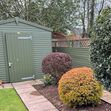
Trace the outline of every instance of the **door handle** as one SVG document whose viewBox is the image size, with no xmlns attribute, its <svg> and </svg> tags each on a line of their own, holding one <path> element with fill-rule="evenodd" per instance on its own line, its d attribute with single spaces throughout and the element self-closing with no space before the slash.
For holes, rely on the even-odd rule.
<svg viewBox="0 0 111 111">
<path fill-rule="evenodd" d="M 11 68 L 12 64 L 13 63 L 9 62 L 9 68 Z"/>
</svg>

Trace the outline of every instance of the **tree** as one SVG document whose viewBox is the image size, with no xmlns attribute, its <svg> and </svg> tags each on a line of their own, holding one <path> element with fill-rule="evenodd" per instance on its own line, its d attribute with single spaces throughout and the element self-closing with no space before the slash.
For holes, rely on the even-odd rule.
<svg viewBox="0 0 111 111">
<path fill-rule="evenodd" d="M 81 17 L 82 22 L 83 26 L 83 33 L 87 33 L 86 32 L 85 20 L 86 16 L 86 0 L 83 0 L 83 15 Z"/>
<path fill-rule="evenodd" d="M 89 21 L 90 25 L 89 24 L 90 28 L 91 29 L 92 29 L 94 22 L 94 12 L 95 4 L 95 0 L 91 0 L 91 6 L 90 19 L 90 23 Z"/>
<path fill-rule="evenodd" d="M 66 32 L 67 29 L 71 29 L 72 24 L 73 22 L 73 26 L 75 22 L 75 18 L 77 10 L 78 2 L 80 0 L 69 0 L 71 1 L 65 0 L 32 0 L 1 0 L 0 3 L 0 11 L 1 19 L 5 19 L 10 18 L 17 16 L 26 20 L 30 21 L 35 22 L 42 25 L 53 28 L 55 30 L 53 31 Z"/>
<path fill-rule="evenodd" d="M 33 22 L 35 22 L 41 25 L 53 28 L 55 32 L 56 31 L 66 33 L 67 31 L 68 30 L 73 32 L 76 27 L 83 27 L 83 33 L 89 33 L 91 28 L 92 28 L 94 23 L 97 16 L 100 15 L 105 6 L 103 5 L 109 0 L 99 0 L 99 3 L 98 0 L 0 0 L 0 19 L 5 19 L 15 17 L 17 16 L 26 20 Z M 98 10 L 98 4 L 100 5 Z"/>
<path fill-rule="evenodd" d="M 47 5 L 44 9 L 43 7 L 42 14 L 42 21 L 45 21 L 43 22 L 47 25 L 45 26 L 51 27 L 55 30 L 53 31 L 66 32 L 66 30 L 72 30 L 72 25 L 73 27 L 76 23 L 75 16 L 76 18 L 78 0 L 75 1 L 71 0 L 70 1 L 66 0 L 51 0 L 49 4 L 47 4 Z"/>
<path fill-rule="evenodd" d="M 81 0 L 80 2 L 79 13 L 80 17 L 79 17 L 81 20 L 81 25 L 83 29 L 83 33 L 88 33 L 89 35 L 91 28 L 92 30 L 95 21 L 97 17 L 98 16 L 99 16 L 104 8 L 104 5 L 107 0 L 106 1 L 104 0 L 99 0 L 101 1 L 95 0 Z"/>
</svg>

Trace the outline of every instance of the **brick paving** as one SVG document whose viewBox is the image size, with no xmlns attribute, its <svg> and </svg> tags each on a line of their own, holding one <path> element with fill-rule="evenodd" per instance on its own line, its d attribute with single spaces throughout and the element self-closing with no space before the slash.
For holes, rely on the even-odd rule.
<svg viewBox="0 0 111 111">
<path fill-rule="evenodd" d="M 101 99 L 106 102 L 110 104 L 111 104 L 111 93 L 105 90 L 103 91 L 103 95 Z"/>
<path fill-rule="evenodd" d="M 0 89 L 7 88 L 13 88 L 12 84 L 10 83 L 6 83 L 1 85 L 0 84 Z"/>
<path fill-rule="evenodd" d="M 17 83 L 13 83 L 13 86 L 16 90 L 18 94 L 26 106 L 29 111 L 58 111 L 52 103 L 51 103 L 43 96 L 38 92 L 37 91 L 32 85 L 37 84 L 41 84 L 42 82 L 35 80 L 37 81 L 30 81 Z"/>
<path fill-rule="evenodd" d="M 13 88 L 12 84 L 10 83 L 5 83 L 7 84 L 3 84 L 4 88 Z"/>
</svg>

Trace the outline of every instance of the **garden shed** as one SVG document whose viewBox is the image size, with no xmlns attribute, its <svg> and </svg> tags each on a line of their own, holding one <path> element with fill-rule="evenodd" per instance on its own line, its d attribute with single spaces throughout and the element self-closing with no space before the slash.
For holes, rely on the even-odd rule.
<svg viewBox="0 0 111 111">
<path fill-rule="evenodd" d="M 6 20 L 1 20 L 0 23 L 0 80 L 2 80 L 8 82 L 15 82 L 37 78 L 41 78 L 42 76 L 41 66 L 42 60 L 44 57 L 52 51 L 51 35 L 52 29 L 43 26 L 37 25 L 39 24 L 32 23 L 28 21 L 23 20 L 17 17 L 14 18 Z"/>
</svg>

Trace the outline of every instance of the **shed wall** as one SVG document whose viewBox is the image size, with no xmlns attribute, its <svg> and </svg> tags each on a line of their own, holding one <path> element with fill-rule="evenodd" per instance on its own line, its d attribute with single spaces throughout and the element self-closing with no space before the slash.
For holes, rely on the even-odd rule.
<svg viewBox="0 0 111 111">
<path fill-rule="evenodd" d="M 8 80 L 7 79 L 6 66 L 6 65 L 5 62 L 6 64 L 5 59 L 5 54 L 3 42 L 4 42 L 3 39 L 3 33 L 0 33 L 0 81 L 2 79 L 4 81 Z"/>
<path fill-rule="evenodd" d="M 34 69 L 34 73 L 36 76 L 36 78 L 41 78 L 42 74 L 41 67 L 42 60 L 45 56 L 51 52 L 52 52 L 51 33 L 52 32 L 48 31 L 35 27 L 25 24 L 21 23 L 20 22 L 17 26 L 15 22 L 11 22 L 11 23 L 0 25 L 0 33 L 1 31 L 0 36 L 0 79 L 7 81 L 8 81 L 7 73 L 6 73 L 7 68 L 6 63 L 5 52 L 5 48 L 3 46 L 3 41 L 4 43 L 3 38 L 4 38 L 3 34 L 11 32 L 12 33 L 19 32 L 28 33 L 32 35 L 32 49 L 33 61 Z"/>
</svg>

